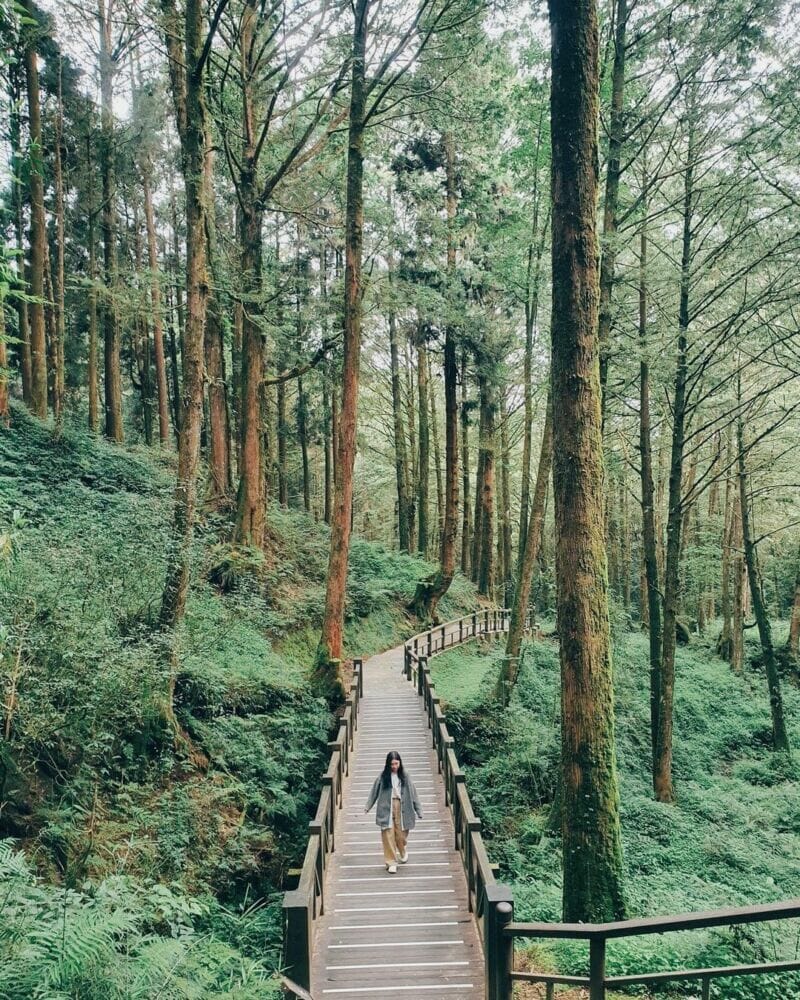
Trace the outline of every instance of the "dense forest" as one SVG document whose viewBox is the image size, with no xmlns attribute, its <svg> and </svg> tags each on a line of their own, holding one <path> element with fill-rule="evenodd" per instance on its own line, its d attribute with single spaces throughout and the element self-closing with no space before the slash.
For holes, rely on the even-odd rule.
<svg viewBox="0 0 800 1000">
<path fill-rule="evenodd" d="M 512 609 L 504 642 L 446 654 L 434 668 L 484 820 L 488 844 L 529 919 L 591 921 L 800 897 L 800 287 L 800 113 L 796 100 L 800 13 L 792 0 L 617 0 L 488 5 L 478 0 L 295 0 L 96 0 L 0 0 L 0 143 L 0 998 L 277 997 L 281 891 L 302 853 L 351 659 L 393 647 L 419 628 L 480 607 Z M 796 957 L 796 925 L 705 936 L 694 963 Z M 787 979 L 730 986 L 729 998 L 800 997 Z M 570 971 L 577 957 L 566 947 L 530 952 L 531 965 Z M 634 947 L 617 961 L 624 971 L 682 949 L 670 942 L 660 956 Z"/>
</svg>

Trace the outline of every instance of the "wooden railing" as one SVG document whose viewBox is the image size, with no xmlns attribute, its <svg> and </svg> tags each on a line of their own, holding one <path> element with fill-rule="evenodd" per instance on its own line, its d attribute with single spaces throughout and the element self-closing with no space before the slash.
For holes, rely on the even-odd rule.
<svg viewBox="0 0 800 1000">
<path fill-rule="evenodd" d="M 507 631 L 511 612 L 504 610 L 480 612 L 430 629 L 411 638 L 405 645 L 404 671 L 424 703 L 435 751 L 455 825 L 455 848 L 459 850 L 467 879 L 469 906 L 475 915 L 485 950 L 485 1000 L 512 1000 L 514 982 L 542 983 L 546 989 L 546 1000 L 554 1000 L 556 986 L 578 986 L 588 989 L 590 1000 L 606 1000 L 606 989 L 637 985 L 661 985 L 671 982 L 700 980 L 702 1000 L 710 1000 L 712 982 L 718 978 L 800 971 L 800 960 L 617 976 L 606 975 L 606 943 L 610 939 L 749 923 L 761 923 L 800 916 L 800 900 L 700 913 L 632 920 L 603 924 L 513 923 L 513 896 L 510 888 L 497 882 L 483 841 L 481 822 L 475 815 L 442 708 L 430 675 L 429 658 L 465 641 Z M 539 938 L 587 940 L 589 944 L 589 967 L 587 976 L 571 976 L 514 970 L 514 940 Z"/>
<path fill-rule="evenodd" d="M 322 781 L 323 786 L 315 817 L 309 824 L 309 838 L 296 889 L 285 892 L 283 904 L 284 923 L 283 946 L 283 964 L 287 977 L 286 988 L 297 986 L 306 991 L 310 990 L 314 923 L 324 911 L 324 885 L 328 859 L 335 846 L 335 817 L 342 804 L 342 781 L 348 773 L 358 724 L 359 703 L 363 695 L 363 661 L 356 658 L 353 662 L 353 678 L 335 739 L 328 744 L 331 754 L 329 765 Z"/>
<path fill-rule="evenodd" d="M 406 678 L 413 683 L 423 702 L 432 736 L 432 747 L 436 752 L 439 771 L 444 781 L 446 802 L 452 812 L 455 834 L 454 846 L 460 853 L 467 881 L 469 910 L 474 914 L 484 948 L 486 989 L 484 994 L 488 1000 L 501 996 L 499 974 L 502 963 L 499 949 L 504 946 L 499 920 L 504 907 L 513 914 L 513 899 L 510 888 L 497 882 L 495 876 L 495 867 L 490 861 L 483 841 L 481 820 L 476 816 L 466 786 L 466 779 L 456 757 L 453 738 L 448 731 L 446 718 L 431 678 L 429 658 L 461 643 L 508 631 L 511 613 L 507 608 L 478 612 L 432 628 L 411 638 L 405 643 L 404 671 Z"/>
<path fill-rule="evenodd" d="M 687 969 L 619 976 L 606 975 L 606 945 L 612 939 L 657 934 L 668 932 L 768 922 L 800 916 L 800 898 L 787 902 L 600 924 L 512 923 L 513 904 L 504 904 L 497 915 L 501 941 L 498 952 L 501 969 L 497 977 L 503 988 L 497 995 L 498 1000 L 511 1000 L 514 982 L 532 982 L 546 984 L 546 1000 L 552 1000 L 556 985 L 588 987 L 590 1000 L 606 1000 L 606 989 L 637 985 L 662 985 L 672 982 L 700 980 L 702 1000 L 710 1000 L 712 981 L 720 978 L 800 971 L 800 961 L 765 962 L 751 965 Z M 589 969 L 586 977 L 514 971 L 514 942 L 516 938 L 526 939 L 537 938 L 586 940 L 589 944 Z"/>
</svg>

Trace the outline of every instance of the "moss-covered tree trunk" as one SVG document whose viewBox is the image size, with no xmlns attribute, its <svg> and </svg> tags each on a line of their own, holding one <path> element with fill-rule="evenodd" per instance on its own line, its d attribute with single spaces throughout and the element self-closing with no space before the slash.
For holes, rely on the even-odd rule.
<svg viewBox="0 0 800 1000">
<path fill-rule="evenodd" d="M 790 747 L 785 721 L 780 680 L 772 636 L 770 619 L 763 593 L 763 587 L 759 564 L 757 544 L 753 535 L 749 503 L 745 445 L 745 435 L 743 423 L 740 417 L 737 425 L 738 475 L 743 548 L 753 610 L 758 630 L 769 693 L 772 727 L 773 749 L 789 753 Z"/>
<path fill-rule="evenodd" d="M 357 0 L 355 7 L 352 49 L 351 96 L 349 122 L 346 179 L 344 331 L 343 345 L 341 414 L 339 423 L 337 467 L 324 617 L 317 657 L 317 678 L 325 689 L 341 693 L 342 685 L 340 676 L 331 676 L 331 662 L 340 663 L 343 653 L 344 615 L 353 500 L 353 473 L 356 449 L 357 412 L 360 363 L 363 285 L 362 274 L 363 240 L 363 149 L 366 118 L 366 47 L 368 26 L 369 0 Z"/>
<path fill-rule="evenodd" d="M 557 606 L 562 682 L 562 794 L 563 914 L 566 921 L 607 921 L 624 917 L 622 858 L 614 735 L 614 714 L 603 507 L 604 502 L 598 331 L 599 276 L 596 217 L 598 179 L 599 43 L 595 0 L 549 0 L 552 45 L 551 120 L 552 144 L 552 265 L 553 283 L 552 328 L 553 476 L 555 502 Z"/>
<path fill-rule="evenodd" d="M 800 665 L 800 552 L 798 555 L 798 569 L 795 577 L 793 595 L 789 634 L 787 642 L 787 649 L 790 656 Z"/>
</svg>

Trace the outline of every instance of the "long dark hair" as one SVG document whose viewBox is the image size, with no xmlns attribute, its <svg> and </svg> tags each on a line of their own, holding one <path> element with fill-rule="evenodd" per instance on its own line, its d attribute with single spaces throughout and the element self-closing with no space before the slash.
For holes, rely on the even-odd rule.
<svg viewBox="0 0 800 1000">
<path fill-rule="evenodd" d="M 389 788 L 391 785 L 391 777 L 392 773 L 391 764 L 393 760 L 399 761 L 400 765 L 397 773 L 401 781 L 401 785 L 405 785 L 405 775 L 401 757 L 399 753 L 395 751 L 390 751 L 387 755 L 384 768 L 381 775 L 383 788 Z"/>
</svg>

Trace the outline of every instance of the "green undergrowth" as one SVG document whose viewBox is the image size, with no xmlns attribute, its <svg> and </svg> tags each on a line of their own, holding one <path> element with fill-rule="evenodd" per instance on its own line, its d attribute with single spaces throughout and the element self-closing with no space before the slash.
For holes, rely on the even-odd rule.
<svg viewBox="0 0 800 1000">
<path fill-rule="evenodd" d="M 627 894 L 630 916 L 661 915 L 800 898 L 800 690 L 784 682 L 785 710 L 795 749 L 793 760 L 770 750 L 770 717 L 765 676 L 758 662 L 758 644 L 748 635 L 748 666 L 741 677 L 713 653 L 714 628 L 677 654 L 674 769 L 677 804 L 669 806 L 654 802 L 651 790 L 647 637 L 640 633 L 617 631 L 614 654 L 616 727 Z M 558 778 L 560 743 L 559 668 L 557 644 L 546 640 L 525 645 L 520 677 L 509 708 L 501 714 L 491 707 L 491 696 L 503 650 L 501 646 L 463 648 L 432 660 L 437 693 L 442 697 L 476 812 L 484 821 L 490 857 L 501 866 L 501 877 L 513 885 L 517 919 L 559 921 L 561 910 L 560 839 L 552 809 Z M 615 974 L 796 959 L 800 945 L 798 922 L 784 922 L 620 940 L 609 943 L 608 972 Z M 800 977 L 770 975 L 718 982 L 715 995 L 731 1000 L 788 1000 L 800 997 Z M 538 945 L 532 957 L 538 967 L 585 975 L 588 964 L 586 946 L 568 943 Z M 679 996 L 698 996 L 699 986 L 690 982 Z"/>
<path fill-rule="evenodd" d="M 280 895 L 286 870 L 300 862 L 318 795 L 334 718 L 307 682 L 323 610 L 329 532 L 302 513 L 270 509 L 268 543 L 263 554 L 228 544 L 229 518 L 201 508 L 193 553 L 192 584 L 184 623 L 168 649 L 156 629 L 172 506 L 175 456 L 141 448 L 114 447 L 68 427 L 60 438 L 15 407 L 11 429 L 0 435 L 0 1000 L 183 997 L 268 998 L 275 994 L 274 971 L 279 961 Z M 347 650 L 364 656 L 390 646 L 415 629 L 403 611 L 429 564 L 356 540 L 353 545 L 347 604 Z M 473 599 L 469 586 L 460 580 L 445 610 L 461 613 Z M 169 722 L 170 662 L 174 663 L 174 708 L 179 738 Z"/>
</svg>

